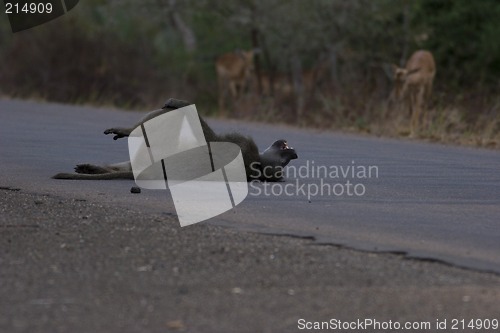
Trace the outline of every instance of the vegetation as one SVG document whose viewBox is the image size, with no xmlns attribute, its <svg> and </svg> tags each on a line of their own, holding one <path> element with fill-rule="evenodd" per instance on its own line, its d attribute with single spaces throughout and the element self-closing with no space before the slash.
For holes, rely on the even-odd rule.
<svg viewBox="0 0 500 333">
<path fill-rule="evenodd" d="M 458 142 L 500 148 L 500 2 L 495 0 L 348 0 L 248 0 L 236 1 L 198 0 L 108 0 L 85 0 L 68 14 L 47 24 L 16 34 L 10 32 L 7 19 L 0 21 L 0 92 L 13 97 L 34 97 L 70 103 L 112 104 L 121 107 L 148 109 L 160 105 L 166 97 L 174 96 L 195 101 L 206 112 L 217 114 L 217 90 L 214 63 L 217 55 L 237 49 L 259 48 L 261 52 L 255 57 L 257 74 L 270 76 L 276 84 L 280 76 L 293 88 L 291 93 L 280 93 L 278 89 L 264 93 L 261 84 L 255 84 L 245 92 L 230 116 L 263 121 L 281 121 L 303 126 L 350 129 L 380 135 L 407 135 L 409 115 L 401 115 L 387 107 L 387 99 L 391 89 L 390 64 L 403 65 L 414 50 L 427 49 L 433 53 L 437 64 L 437 72 L 430 110 L 420 136 L 433 140 Z M 313 73 L 312 84 L 306 80 L 306 72 Z"/>
</svg>

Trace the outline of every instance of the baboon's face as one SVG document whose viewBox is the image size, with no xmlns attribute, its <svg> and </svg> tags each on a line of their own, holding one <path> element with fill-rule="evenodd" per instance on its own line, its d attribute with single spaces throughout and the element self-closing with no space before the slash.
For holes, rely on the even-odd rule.
<svg viewBox="0 0 500 333">
<path fill-rule="evenodd" d="M 274 142 L 272 146 L 277 154 L 279 155 L 282 165 L 282 166 L 286 166 L 291 160 L 299 158 L 294 148 L 290 147 L 287 142 L 286 140 L 279 140 L 275 142 Z"/>
<path fill-rule="evenodd" d="M 286 140 L 277 140 L 267 149 L 261 154 L 261 158 L 260 160 L 263 173 L 264 179 L 269 180 L 279 180 L 283 178 L 284 167 L 292 160 L 298 158 L 297 154 L 293 148 L 289 146 Z"/>
</svg>

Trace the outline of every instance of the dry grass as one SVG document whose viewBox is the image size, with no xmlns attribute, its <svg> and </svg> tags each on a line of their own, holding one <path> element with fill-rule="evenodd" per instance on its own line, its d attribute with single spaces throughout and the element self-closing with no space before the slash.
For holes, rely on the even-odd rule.
<svg viewBox="0 0 500 333">
<path fill-rule="evenodd" d="M 318 96 L 307 104 L 300 116 L 296 111 L 293 98 L 283 99 L 275 99 L 268 97 L 260 97 L 253 94 L 248 94 L 240 98 L 236 103 L 239 107 L 228 113 L 229 117 L 233 118 L 267 122 L 287 123 L 301 127 L 307 127 L 348 131 L 386 137 L 410 137 L 410 112 L 387 106 L 387 101 L 373 98 L 366 100 L 358 98 L 350 99 L 345 96 Z M 500 102 L 487 110 L 479 112 L 472 107 L 458 106 L 444 106 L 438 105 L 431 108 L 423 115 L 416 139 L 432 142 L 437 142 L 494 149 L 500 149 Z"/>
</svg>

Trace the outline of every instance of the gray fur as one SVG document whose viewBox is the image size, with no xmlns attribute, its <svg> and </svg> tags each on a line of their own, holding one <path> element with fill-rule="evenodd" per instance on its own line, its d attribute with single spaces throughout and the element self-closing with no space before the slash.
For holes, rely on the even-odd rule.
<svg viewBox="0 0 500 333">
<path fill-rule="evenodd" d="M 238 133 L 232 133 L 221 135 L 217 135 L 200 116 L 200 122 L 207 142 L 231 142 L 237 144 L 241 149 L 248 181 L 259 179 L 260 180 L 274 181 L 282 179 L 280 171 L 292 160 L 298 157 L 293 148 L 288 147 L 285 140 L 278 140 L 261 154 L 259 152 L 257 146 L 251 137 L 245 136 Z M 131 169 L 130 162 L 124 162 L 105 166 L 100 166 L 89 164 L 80 164 L 75 167 L 75 173 L 59 173 L 53 176 L 54 179 L 95 180 L 128 179 L 134 179 Z M 131 128 L 116 127 L 105 130 L 104 134 L 114 134 L 113 140 L 125 137 L 128 137 L 134 128 L 155 117 L 169 111 L 192 104 L 186 101 L 173 99 L 169 99 L 162 109 L 156 110 L 149 113 Z M 265 175 L 261 170 L 267 170 L 268 175 Z"/>
</svg>

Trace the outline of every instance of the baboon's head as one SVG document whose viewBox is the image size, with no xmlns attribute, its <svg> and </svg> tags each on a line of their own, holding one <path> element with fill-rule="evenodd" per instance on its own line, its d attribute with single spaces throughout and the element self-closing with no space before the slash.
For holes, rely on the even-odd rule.
<svg viewBox="0 0 500 333">
<path fill-rule="evenodd" d="M 274 142 L 264 153 L 268 152 L 275 155 L 276 156 L 280 159 L 280 163 L 283 167 L 287 165 L 291 160 L 299 158 L 294 148 L 290 147 L 287 142 L 287 141 L 282 139 Z"/>
<path fill-rule="evenodd" d="M 283 171 L 285 166 L 292 160 L 299 158 L 294 148 L 289 147 L 286 140 L 277 140 L 268 148 L 261 154 L 261 167 L 263 175 L 266 180 L 280 180 L 283 176 Z"/>
</svg>

